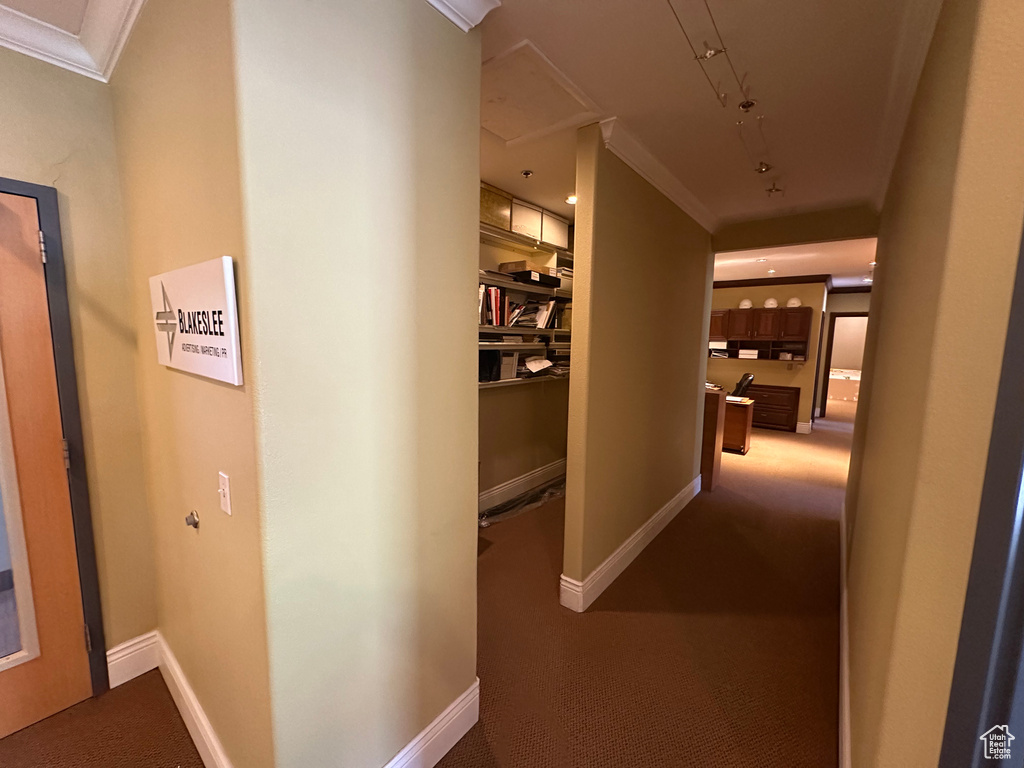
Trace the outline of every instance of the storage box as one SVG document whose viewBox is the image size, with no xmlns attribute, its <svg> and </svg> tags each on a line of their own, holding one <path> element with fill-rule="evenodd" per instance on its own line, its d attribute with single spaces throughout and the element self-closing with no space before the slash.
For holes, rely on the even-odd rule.
<svg viewBox="0 0 1024 768">
<path fill-rule="evenodd" d="M 554 288 L 558 288 L 561 282 L 559 278 L 551 276 L 539 271 L 517 271 L 509 273 L 516 281 L 529 284 Z"/>
<path fill-rule="evenodd" d="M 539 265 L 527 260 L 520 260 L 522 261 L 506 262 L 499 264 L 499 271 L 503 273 L 512 273 L 528 271 L 540 272 L 548 275 L 549 268 L 544 266 Z"/>
</svg>

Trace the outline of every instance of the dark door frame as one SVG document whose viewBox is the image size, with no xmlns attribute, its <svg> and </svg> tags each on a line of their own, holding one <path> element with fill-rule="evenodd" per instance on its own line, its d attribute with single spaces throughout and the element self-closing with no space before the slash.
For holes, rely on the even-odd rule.
<svg viewBox="0 0 1024 768">
<path fill-rule="evenodd" d="M 825 356 L 824 373 L 820 395 L 821 401 L 818 409 L 820 413 L 820 417 L 825 417 L 829 383 L 829 372 L 831 369 L 835 328 L 837 318 L 846 317 L 869 317 L 869 311 L 858 311 L 856 312 L 835 312 L 830 315 Z"/>
<path fill-rule="evenodd" d="M 66 280 L 56 189 L 0 177 L 0 192 L 35 199 L 46 252 L 44 269 L 62 424 L 69 455 L 68 478 L 85 627 L 83 641 L 87 646 L 93 695 L 98 695 L 109 689 L 109 684 L 96 557 L 84 454 L 84 448 Z"/>
<path fill-rule="evenodd" d="M 1024 454 L 1024 357 L 1019 353 L 1024 340 L 1024 244 L 1022 240 L 1018 263 L 979 513 L 940 759 L 939 768 L 965 768 L 1002 762 L 982 760 L 980 736 L 993 726 L 1009 724 L 1022 661 L 1024 638 L 1024 512 L 1019 508 Z M 1020 765 L 1020 746 L 1012 745 L 1015 758 L 1006 765 Z M 1024 745 L 1024 732 L 1016 735 Z"/>
</svg>

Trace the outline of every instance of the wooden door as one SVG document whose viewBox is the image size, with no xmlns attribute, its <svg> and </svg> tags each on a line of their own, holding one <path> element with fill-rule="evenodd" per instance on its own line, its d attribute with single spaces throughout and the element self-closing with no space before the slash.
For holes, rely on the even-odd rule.
<svg viewBox="0 0 1024 768">
<path fill-rule="evenodd" d="M 729 310 L 712 310 L 710 320 L 709 341 L 727 341 L 727 326 Z"/>
<path fill-rule="evenodd" d="M 781 325 L 778 339 L 788 341 L 808 341 L 810 336 L 812 319 L 812 307 L 799 307 L 797 308 L 781 308 Z"/>
<path fill-rule="evenodd" d="M 751 338 L 753 329 L 753 318 L 754 310 L 750 309 L 733 309 L 728 311 L 727 332 L 727 336 L 728 340 L 748 340 Z"/>
<path fill-rule="evenodd" d="M 780 327 L 780 315 L 778 309 L 766 309 L 753 309 L 752 337 L 754 340 L 771 341 L 778 339 Z"/>
<path fill-rule="evenodd" d="M 0 489 L 11 553 L 14 609 L 17 616 L 17 649 L 6 649 L 0 661 L 0 738 L 90 697 L 92 689 L 68 479 L 45 275 L 41 256 L 38 212 L 35 198 L 0 193 Z"/>
</svg>

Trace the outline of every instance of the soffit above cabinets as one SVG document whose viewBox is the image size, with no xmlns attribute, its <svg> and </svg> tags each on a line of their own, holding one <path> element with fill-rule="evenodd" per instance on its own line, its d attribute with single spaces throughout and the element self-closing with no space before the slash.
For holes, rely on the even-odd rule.
<svg viewBox="0 0 1024 768">
<path fill-rule="evenodd" d="M 831 275 L 833 286 L 838 288 L 869 287 L 873 275 L 876 256 L 877 238 L 864 238 L 859 239 L 720 253 L 715 254 L 714 281 L 748 280 L 773 278 L 777 279 L 824 274 Z"/>
<path fill-rule="evenodd" d="M 145 0 L 0 0 L 0 45 L 94 79 L 107 83 Z"/>
</svg>

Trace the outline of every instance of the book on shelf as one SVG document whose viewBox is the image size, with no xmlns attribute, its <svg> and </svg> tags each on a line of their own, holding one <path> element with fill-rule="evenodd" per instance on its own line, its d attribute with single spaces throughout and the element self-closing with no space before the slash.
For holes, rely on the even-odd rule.
<svg viewBox="0 0 1024 768">
<path fill-rule="evenodd" d="M 539 329 L 544 329 L 549 327 L 552 323 L 555 313 L 555 299 L 545 302 L 538 312 L 536 326 Z"/>
<path fill-rule="evenodd" d="M 497 350 L 483 350 L 479 352 L 479 367 L 478 382 L 488 382 L 500 380 L 502 367 L 502 353 Z"/>
<path fill-rule="evenodd" d="M 504 352 L 501 359 L 500 378 L 502 380 L 515 379 L 517 376 L 519 356 L 519 352 Z"/>
</svg>

